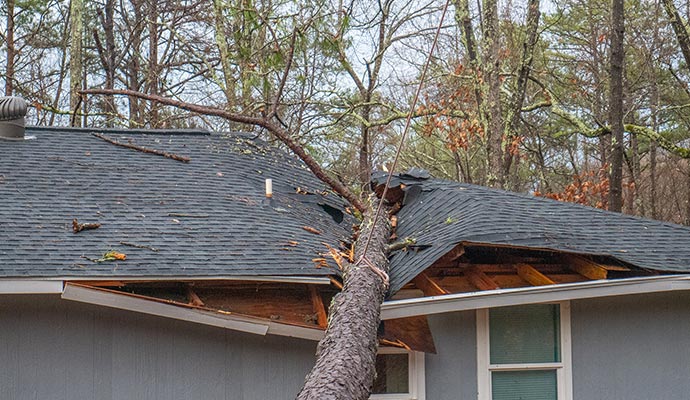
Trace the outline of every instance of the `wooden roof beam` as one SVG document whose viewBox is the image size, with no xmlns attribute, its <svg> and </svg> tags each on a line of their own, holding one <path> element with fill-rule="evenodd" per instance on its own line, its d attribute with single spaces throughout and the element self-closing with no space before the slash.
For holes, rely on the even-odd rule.
<svg viewBox="0 0 690 400">
<path fill-rule="evenodd" d="M 438 259 L 433 265 L 447 265 L 456 261 L 462 256 L 464 255 L 465 251 L 464 247 L 461 243 L 458 244 L 447 253 Z"/>
<path fill-rule="evenodd" d="M 450 294 L 451 293 L 443 288 L 436 282 L 424 272 L 422 272 L 412 280 L 416 287 L 421 290 L 424 294 L 424 296 L 434 296 Z"/>
<path fill-rule="evenodd" d="M 317 289 L 314 285 L 308 285 L 311 299 L 314 311 L 317 317 L 317 324 L 321 327 L 325 329 L 327 327 L 328 321 L 326 310 L 324 305 L 323 300 Z"/>
<path fill-rule="evenodd" d="M 481 290 L 495 290 L 500 288 L 495 282 L 480 269 L 476 267 L 471 267 L 466 269 L 465 269 L 464 273 L 470 283 L 478 289 Z"/>
<path fill-rule="evenodd" d="M 556 283 L 529 264 L 520 263 L 515 266 L 518 276 L 529 283 L 534 286 L 552 285 Z"/>
<path fill-rule="evenodd" d="M 570 256 L 567 260 L 567 264 L 570 269 L 574 271 L 587 278 L 594 280 L 606 279 L 608 274 L 608 270 L 603 266 L 597 263 L 583 257 L 575 256 Z"/>
</svg>

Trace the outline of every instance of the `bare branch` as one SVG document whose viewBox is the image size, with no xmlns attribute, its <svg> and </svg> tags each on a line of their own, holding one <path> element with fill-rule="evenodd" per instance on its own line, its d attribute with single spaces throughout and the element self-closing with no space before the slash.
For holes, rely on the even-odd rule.
<svg viewBox="0 0 690 400">
<path fill-rule="evenodd" d="M 117 95 L 130 96 L 147 100 L 201 114 L 219 117 L 234 122 L 252 125 L 264 128 L 282 142 L 307 165 L 314 175 L 325 183 L 362 213 L 368 209 L 357 196 L 344 185 L 329 175 L 325 171 L 312 156 L 307 153 L 304 148 L 292 138 L 289 132 L 269 119 L 249 116 L 230 112 L 222 109 L 194 104 L 172 99 L 157 95 L 148 94 L 130 90 L 119 90 L 90 89 L 79 92 L 85 95 Z"/>
</svg>

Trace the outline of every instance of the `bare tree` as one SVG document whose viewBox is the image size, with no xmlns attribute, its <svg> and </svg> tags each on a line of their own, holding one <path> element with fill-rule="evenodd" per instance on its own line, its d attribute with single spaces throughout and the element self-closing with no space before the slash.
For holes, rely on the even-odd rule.
<svg viewBox="0 0 690 400">
<path fill-rule="evenodd" d="M 622 190 L 624 131 L 623 120 L 623 97 L 624 31 L 624 0 L 611 0 L 611 33 L 610 78 L 611 82 L 609 99 L 610 105 L 610 119 L 612 138 L 612 149 L 609 198 L 609 210 L 618 212 L 622 210 Z"/>
</svg>

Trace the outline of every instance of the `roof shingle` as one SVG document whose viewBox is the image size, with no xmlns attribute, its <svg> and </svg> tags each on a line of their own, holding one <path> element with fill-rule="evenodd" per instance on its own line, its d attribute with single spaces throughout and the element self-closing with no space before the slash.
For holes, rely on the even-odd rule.
<svg viewBox="0 0 690 400">
<path fill-rule="evenodd" d="M 424 250 L 399 252 L 391 258 L 391 294 L 395 292 L 459 243 L 477 243 L 552 250 L 574 253 L 609 256 L 642 268 L 672 272 L 690 272 L 690 228 L 683 226 L 601 210 L 580 205 L 472 185 L 438 180 L 428 180 L 403 174 L 396 183 L 406 183 L 408 190 L 406 201 L 398 215 L 398 237 L 415 237 L 417 245 Z"/>
<path fill-rule="evenodd" d="M 343 210 L 343 201 L 324 187 L 299 161 L 262 141 L 242 133 L 213 134 L 194 132 L 172 132 L 28 128 L 27 135 L 36 136 L 32 140 L 0 142 L 0 277 L 204 277 L 246 275 L 257 276 L 327 276 L 338 272 L 333 268 L 315 268 L 312 259 L 327 251 L 325 243 L 334 246 L 349 238 L 352 219 L 346 213 L 339 224 L 327 210 L 339 217 Z M 118 141 L 191 157 L 187 163 L 112 145 L 92 135 L 96 131 Z M 97 259 L 110 249 L 127 254 L 127 261 L 95 263 L 87 259 Z M 99 229 L 72 233 L 72 218 L 103 224 Z M 263 194 L 265 178 L 273 179 L 273 200 L 268 202 Z M 320 236 L 304 230 L 305 225 L 321 231 Z M 297 194 L 298 186 L 312 194 Z"/>
</svg>

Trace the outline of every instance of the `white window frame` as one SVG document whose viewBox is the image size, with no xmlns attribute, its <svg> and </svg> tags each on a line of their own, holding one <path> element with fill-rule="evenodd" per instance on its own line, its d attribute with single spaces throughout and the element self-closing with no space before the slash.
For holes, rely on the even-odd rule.
<svg viewBox="0 0 690 400">
<path fill-rule="evenodd" d="M 557 390 L 558 400 L 572 400 L 573 396 L 572 387 L 572 357 L 570 301 L 565 301 L 551 304 L 560 304 L 560 328 L 561 362 L 553 363 L 507 364 L 490 364 L 489 309 L 480 309 L 476 310 L 477 328 L 477 362 L 478 384 L 478 400 L 492 400 L 491 371 L 515 371 L 538 370 L 556 370 L 557 380 Z"/>
<path fill-rule="evenodd" d="M 380 347 L 377 354 L 408 354 L 408 383 L 409 393 L 381 394 L 372 394 L 370 397 L 371 400 L 425 400 L 425 352 L 409 351 L 401 348 L 389 347 Z"/>
</svg>

